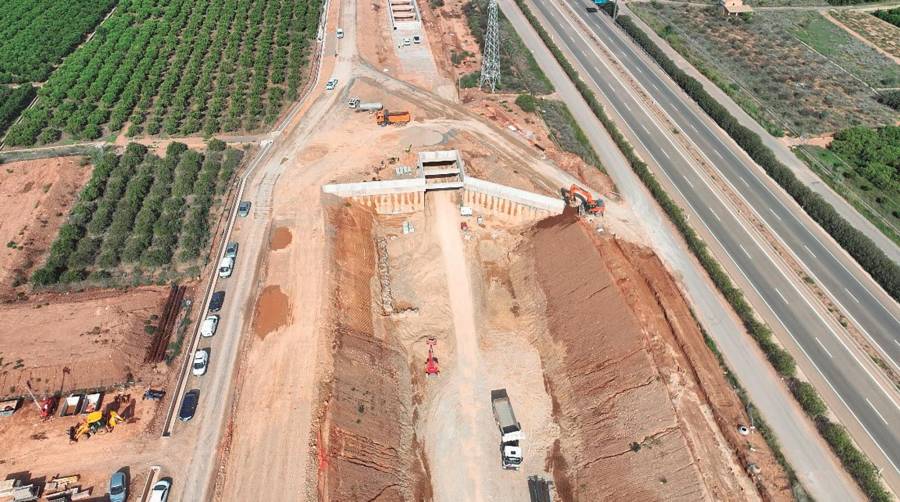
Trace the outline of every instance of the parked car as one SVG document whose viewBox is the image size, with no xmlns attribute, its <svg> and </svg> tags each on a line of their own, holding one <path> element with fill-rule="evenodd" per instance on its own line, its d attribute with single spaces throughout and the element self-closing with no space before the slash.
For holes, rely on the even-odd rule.
<svg viewBox="0 0 900 502">
<path fill-rule="evenodd" d="M 334 90 L 339 80 L 335 78 L 331 78 L 331 79 L 327 81 L 326 86 L 325 85 L 326 90 Z"/>
<path fill-rule="evenodd" d="M 402 40 L 402 45 L 405 47 L 407 47 L 411 45 L 411 41 L 409 37 L 404 37 Z"/>
<path fill-rule="evenodd" d="M 219 320 L 219 316 L 214 314 L 206 317 L 201 325 L 200 332 L 202 337 L 212 337 L 216 333 L 217 327 Z"/>
<path fill-rule="evenodd" d="M 207 372 L 209 360 L 209 349 L 198 349 L 195 354 L 192 366 L 192 374 L 196 376 L 202 376 Z"/>
<path fill-rule="evenodd" d="M 171 488 L 171 481 L 168 479 L 163 479 L 156 482 L 151 489 L 149 499 L 148 497 L 148 502 L 166 502 Z"/>
<path fill-rule="evenodd" d="M 218 274 L 220 278 L 227 278 L 232 275 L 234 260 L 232 257 L 224 256 L 220 262 L 218 270 Z"/>
<path fill-rule="evenodd" d="M 109 502 L 124 502 L 127 498 L 127 487 L 128 485 L 125 473 L 121 471 L 117 471 L 111 476 L 109 484 Z"/>
<path fill-rule="evenodd" d="M 220 311 L 224 303 L 225 295 L 225 291 L 218 291 L 213 293 L 209 306 L 209 311 L 214 312 Z"/>
<path fill-rule="evenodd" d="M 241 217 L 247 217 L 250 211 L 252 204 L 250 201 L 241 201 L 238 207 L 238 215 Z"/>
<path fill-rule="evenodd" d="M 417 35 L 416 35 L 412 37 L 412 39 L 414 44 L 420 44 L 421 42 L 421 36 Z"/>
<path fill-rule="evenodd" d="M 194 417 L 199 399 L 199 389 L 192 389 L 184 395 L 178 418 L 182 421 L 189 421 Z"/>
<path fill-rule="evenodd" d="M 239 247 L 239 243 L 235 242 L 229 242 L 226 247 L 225 256 L 234 259 L 236 259 Z"/>
<path fill-rule="evenodd" d="M 336 35 L 338 39 L 340 39 L 344 37 L 344 33 L 343 29 L 339 28 L 338 28 L 336 32 Z"/>
</svg>

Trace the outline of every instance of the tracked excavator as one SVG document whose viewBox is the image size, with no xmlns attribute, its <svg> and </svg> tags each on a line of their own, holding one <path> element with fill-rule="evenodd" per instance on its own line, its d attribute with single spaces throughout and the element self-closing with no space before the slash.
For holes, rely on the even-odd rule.
<svg viewBox="0 0 900 502">
<path fill-rule="evenodd" d="M 96 411 L 88 414 L 82 422 L 76 427 L 70 428 L 70 440 L 76 442 L 84 435 L 87 439 L 101 431 L 112 432 L 116 426 L 126 420 L 116 412 L 111 410 L 105 413 L 101 411 Z"/>
<path fill-rule="evenodd" d="M 571 207 L 578 207 L 580 216 L 602 216 L 605 211 L 605 205 L 603 199 L 595 199 L 589 191 L 577 185 L 573 184 L 569 189 L 562 188 L 561 191 L 564 198 Z"/>
</svg>

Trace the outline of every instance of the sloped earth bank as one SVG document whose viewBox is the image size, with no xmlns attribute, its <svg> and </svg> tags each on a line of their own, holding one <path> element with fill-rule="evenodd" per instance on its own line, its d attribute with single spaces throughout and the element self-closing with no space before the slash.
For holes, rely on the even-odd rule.
<svg viewBox="0 0 900 502">
<path fill-rule="evenodd" d="M 380 500 L 424 500 L 427 490 L 424 469 L 415 452 L 412 379 L 405 348 L 391 335 L 376 337 L 372 316 L 373 290 L 376 278 L 376 245 L 373 235 L 373 215 L 365 209 L 354 206 L 335 209 L 330 217 L 332 226 L 336 229 L 333 262 L 336 266 L 332 299 L 333 324 L 331 374 L 325 380 L 321 398 L 324 416 L 318 430 L 318 498 L 323 501 Z"/>
<path fill-rule="evenodd" d="M 529 246 L 540 288 L 545 296 L 549 338 L 536 339 L 544 366 L 546 384 L 554 400 L 554 415 L 560 426 L 560 437 L 548 462 L 562 500 L 789 500 L 788 481 L 757 433 L 744 437 L 736 433 L 738 425 L 749 423 L 738 399 L 728 385 L 687 306 L 664 267 L 650 251 L 609 238 L 600 238 L 569 214 L 541 221 L 535 228 Z M 756 478 L 759 492 L 743 467 L 752 461 L 762 470 Z M 517 273 L 517 289 L 529 285 L 528 271 Z"/>
</svg>

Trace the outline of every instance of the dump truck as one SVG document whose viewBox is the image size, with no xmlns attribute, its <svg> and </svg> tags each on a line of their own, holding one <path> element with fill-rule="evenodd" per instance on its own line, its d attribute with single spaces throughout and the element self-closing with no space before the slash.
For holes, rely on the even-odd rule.
<svg viewBox="0 0 900 502">
<path fill-rule="evenodd" d="M 516 419 L 506 389 L 491 390 L 491 400 L 494 417 L 499 427 L 501 438 L 500 444 L 501 456 L 501 464 L 504 469 L 519 470 L 523 457 L 520 442 L 524 440 L 524 434 L 519 423 Z"/>
<path fill-rule="evenodd" d="M 392 112 L 385 110 L 376 112 L 376 123 L 382 126 L 393 124 L 405 124 L 411 122 L 411 115 L 409 111 L 397 112 Z"/>
</svg>

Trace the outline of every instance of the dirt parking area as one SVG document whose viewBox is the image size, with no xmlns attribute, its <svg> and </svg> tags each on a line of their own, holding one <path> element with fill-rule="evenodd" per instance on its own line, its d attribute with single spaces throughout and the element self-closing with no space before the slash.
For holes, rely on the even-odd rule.
<svg viewBox="0 0 900 502">
<path fill-rule="evenodd" d="M 82 165 L 81 157 L 62 157 L 2 164 L 3 175 L 0 179 L 0 257 L 0 301 L 15 298 L 16 288 L 26 282 L 32 273 L 41 263 L 44 256 L 82 187 L 91 176 L 91 168 L 89 164 Z"/>
</svg>

